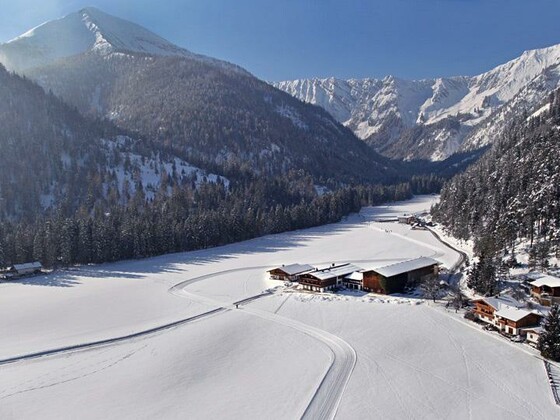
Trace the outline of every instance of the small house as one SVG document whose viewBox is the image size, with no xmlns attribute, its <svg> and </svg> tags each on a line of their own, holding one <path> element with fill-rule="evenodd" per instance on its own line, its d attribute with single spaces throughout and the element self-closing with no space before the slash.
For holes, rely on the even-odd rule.
<svg viewBox="0 0 560 420">
<path fill-rule="evenodd" d="M 538 345 L 538 341 L 543 330 L 543 328 L 539 326 L 540 327 L 535 327 L 523 329 L 523 333 L 527 334 L 526 335 L 526 341 L 530 344 L 534 346 Z"/>
<path fill-rule="evenodd" d="M 307 272 L 311 271 L 314 269 L 312 266 L 305 264 L 299 264 L 295 263 L 297 264 L 285 265 L 272 269 L 268 271 L 270 278 L 274 280 L 291 281 L 297 281 L 300 275 Z"/>
<path fill-rule="evenodd" d="M 531 295 L 539 300 L 540 303 L 546 305 L 550 306 L 554 303 L 560 303 L 560 278 L 553 276 L 549 275 L 545 275 L 539 276 L 537 275 L 535 280 L 534 280 L 529 283 L 531 287 Z"/>
<path fill-rule="evenodd" d="M 512 307 L 504 307 L 494 313 L 498 324 L 499 330 L 511 335 L 520 335 L 522 327 L 537 326 L 540 322 L 542 318 L 540 314 L 524 309 Z"/>
<path fill-rule="evenodd" d="M 413 259 L 377 268 L 363 271 L 363 290 L 371 292 L 386 294 L 398 293 L 402 293 L 407 284 L 414 284 L 425 280 L 429 277 L 437 276 L 439 271 L 439 262 L 431 258 L 425 257 Z"/>
<path fill-rule="evenodd" d="M 299 282 L 303 289 L 306 290 L 323 292 L 326 290 L 331 290 L 342 285 L 345 277 L 354 272 L 363 270 L 362 268 L 349 263 L 336 265 L 332 264 L 331 266 L 321 269 L 316 269 L 312 271 L 304 273 L 300 276 Z"/>
</svg>

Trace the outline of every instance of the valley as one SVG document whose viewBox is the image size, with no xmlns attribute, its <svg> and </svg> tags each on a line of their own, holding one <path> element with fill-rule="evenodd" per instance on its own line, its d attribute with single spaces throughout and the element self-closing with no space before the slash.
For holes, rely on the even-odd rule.
<svg viewBox="0 0 560 420">
<path fill-rule="evenodd" d="M 510 2 L 294 2 L 287 7 L 276 2 L 138 2 L 124 1 L 31 2 L 3 4 L 0 24 L 0 419 L 7 419 L 385 419 L 555 419 L 560 417 L 560 52 L 557 29 L 560 6 Z"/>
<path fill-rule="evenodd" d="M 187 412 L 198 417 L 219 416 L 226 411 L 233 417 L 261 417 L 282 418 L 298 416 L 352 418 L 381 413 L 386 418 L 470 417 L 508 413 L 515 418 L 552 418 L 556 413 L 541 361 L 454 320 L 445 310 L 415 297 L 393 297 L 352 292 L 316 294 L 303 293 L 266 278 L 265 269 L 276 264 L 295 261 L 325 262 L 345 260 L 378 266 L 420 255 L 433 256 L 449 268 L 460 256 L 440 243 L 429 232 L 412 230 L 406 225 L 375 222 L 378 218 L 426 210 L 435 200 L 431 195 L 409 201 L 364 210 L 337 224 L 265 237 L 228 246 L 143 260 L 84 267 L 26 281 L 0 284 L 0 317 L 12 320 L 2 333 L 12 336 L 0 358 L 131 333 L 222 307 L 222 311 L 183 325 L 117 343 L 0 365 L 0 410 L 3 418 L 53 416 L 63 407 L 68 416 L 80 413 L 81 418 L 97 418 L 109 415 L 130 418 L 158 415 L 173 419 Z M 234 302 L 268 291 L 273 293 L 235 307 Z M 315 408 L 312 401 L 323 402 Z"/>
</svg>

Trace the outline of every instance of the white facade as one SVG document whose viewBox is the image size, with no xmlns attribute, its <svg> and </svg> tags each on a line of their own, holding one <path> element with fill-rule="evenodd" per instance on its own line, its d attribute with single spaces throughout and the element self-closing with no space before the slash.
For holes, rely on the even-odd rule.
<svg viewBox="0 0 560 420">
<path fill-rule="evenodd" d="M 540 335 L 542 331 L 542 327 L 536 327 L 538 328 L 525 329 L 524 332 L 526 332 L 526 341 L 530 344 L 534 346 L 536 346 L 540 337 Z"/>
</svg>

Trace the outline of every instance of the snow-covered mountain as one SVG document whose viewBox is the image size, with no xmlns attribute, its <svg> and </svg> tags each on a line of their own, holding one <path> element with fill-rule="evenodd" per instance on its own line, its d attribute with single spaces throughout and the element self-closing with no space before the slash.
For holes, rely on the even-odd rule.
<svg viewBox="0 0 560 420">
<path fill-rule="evenodd" d="M 103 55 L 119 52 L 124 53 L 140 53 L 163 56 L 179 56 L 217 63 L 236 70 L 241 70 L 238 66 L 218 60 L 193 53 L 185 49 L 173 44 L 150 31 L 132 22 L 110 15 L 92 7 L 88 7 L 61 18 L 44 23 L 5 43 L 0 45 L 0 60 L 9 70 L 23 71 L 36 67 L 41 67 L 52 63 L 57 60 L 89 52 L 93 52 Z"/>
<path fill-rule="evenodd" d="M 86 8 L 62 18 L 45 23 L 0 46 L 0 61 L 8 68 L 24 75 L 78 109 L 84 116 L 108 119 L 119 128 L 140 134 L 200 167 L 225 174 L 247 171 L 274 176 L 283 174 L 292 169 L 303 169 L 319 178 L 347 180 L 364 179 L 379 179 L 389 174 L 396 175 L 393 165 L 353 135 L 324 110 L 304 103 L 258 79 L 238 66 L 212 58 L 198 55 L 171 43 L 134 23 L 112 16 L 93 8 Z"/>
<path fill-rule="evenodd" d="M 355 134 L 379 151 L 389 156 L 407 159 L 422 158 L 441 160 L 462 149 L 470 149 L 490 144 L 507 124 L 506 114 L 516 114 L 529 111 L 543 101 L 549 93 L 559 86 L 556 68 L 560 65 L 560 44 L 547 48 L 524 52 L 521 56 L 480 75 L 472 77 L 465 76 L 419 80 L 403 80 L 390 76 L 383 79 L 308 79 L 278 82 L 272 84 L 303 101 L 321 106 L 331 113 L 337 120 L 353 130 Z M 495 129 L 498 124 L 502 129 Z"/>
</svg>

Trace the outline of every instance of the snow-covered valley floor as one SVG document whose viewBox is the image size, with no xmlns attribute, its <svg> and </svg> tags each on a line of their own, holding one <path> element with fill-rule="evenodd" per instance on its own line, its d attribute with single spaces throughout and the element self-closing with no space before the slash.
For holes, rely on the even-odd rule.
<svg viewBox="0 0 560 420">
<path fill-rule="evenodd" d="M 368 268 L 420 256 L 433 256 L 449 268 L 459 256 L 439 242 L 429 232 L 412 230 L 406 225 L 372 222 L 378 218 L 427 210 L 436 197 L 430 196 L 365 210 L 337 224 L 266 237 L 214 249 L 90 267 L 0 285 L 0 360 L 137 333 L 220 308 L 225 309 L 186 323 L 124 340 L 0 365 L 0 419 L 71 418 L 90 419 L 127 418 L 323 418 L 444 419 L 491 418 L 554 419 L 560 417 L 560 409 L 554 403 L 542 360 L 466 325 L 420 299 L 404 299 L 349 293 L 338 296 L 305 294 L 284 289 L 282 283 L 268 280 L 265 271 L 276 265 L 300 262 L 314 264 L 347 261 Z M 275 292 L 236 307 L 234 303 L 272 288 Z"/>
</svg>

